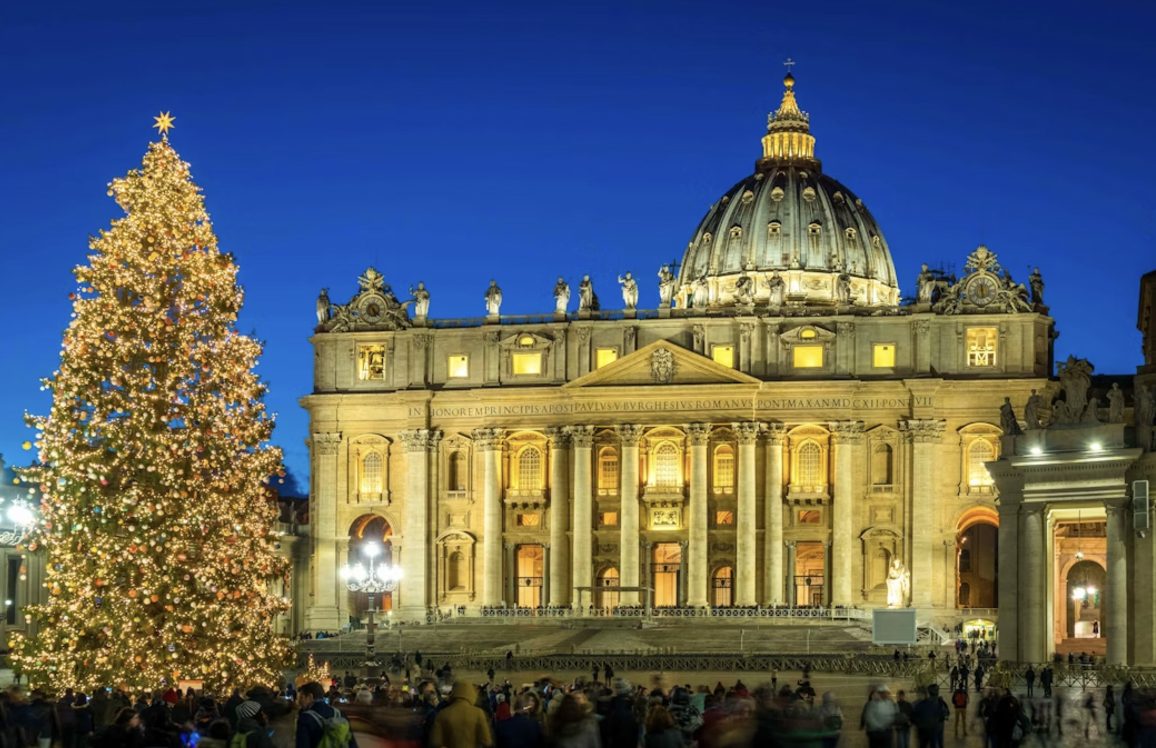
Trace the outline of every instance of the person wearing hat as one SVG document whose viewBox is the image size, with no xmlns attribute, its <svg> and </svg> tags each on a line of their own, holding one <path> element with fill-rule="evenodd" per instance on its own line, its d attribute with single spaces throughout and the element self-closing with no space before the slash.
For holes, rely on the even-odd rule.
<svg viewBox="0 0 1156 748">
<path fill-rule="evenodd" d="M 892 732 L 898 710 L 895 704 L 891 699 L 890 689 L 885 683 L 875 687 L 863 712 L 863 722 L 868 738 L 868 743 L 871 748 L 892 748 Z"/>
<path fill-rule="evenodd" d="M 494 743 L 486 713 L 476 705 L 478 697 L 475 687 L 466 681 L 459 680 L 454 683 L 449 696 L 449 704 L 438 713 L 434 719 L 429 740 L 429 748 L 491 748 Z"/>
<path fill-rule="evenodd" d="M 235 711 L 237 718 L 237 735 L 243 735 L 245 748 L 274 748 L 268 728 L 268 716 L 260 703 L 250 699 L 243 702 L 236 707 Z M 235 739 L 230 745 L 234 745 L 241 742 Z"/>
</svg>

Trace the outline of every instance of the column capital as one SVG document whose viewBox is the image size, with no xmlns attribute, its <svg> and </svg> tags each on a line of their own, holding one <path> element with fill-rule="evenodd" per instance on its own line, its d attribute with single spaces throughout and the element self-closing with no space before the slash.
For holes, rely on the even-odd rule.
<svg viewBox="0 0 1156 748">
<path fill-rule="evenodd" d="M 550 446 L 555 449 L 563 449 L 568 446 L 570 439 L 570 433 L 566 427 L 549 427 L 544 430 Z"/>
<path fill-rule="evenodd" d="M 855 420 L 849 420 L 847 421 L 836 421 L 829 424 L 830 430 L 837 444 L 848 444 L 860 442 L 864 432 L 864 422 Z"/>
<path fill-rule="evenodd" d="M 1042 514 L 1047 505 L 1042 502 L 1034 502 L 1028 503 L 1026 502 L 1021 504 L 1021 512 L 1026 515 Z"/>
<path fill-rule="evenodd" d="M 778 422 L 770 422 L 764 424 L 763 432 L 769 444 L 781 445 L 786 435 L 786 428 L 785 424 Z"/>
<path fill-rule="evenodd" d="M 568 432 L 575 448 L 591 448 L 594 436 L 594 427 L 590 425 L 576 425 L 568 428 Z"/>
<path fill-rule="evenodd" d="M 342 440 L 342 436 L 341 432 L 314 432 L 310 441 L 308 445 L 322 455 L 335 455 Z"/>
<path fill-rule="evenodd" d="M 899 428 L 909 442 L 918 444 L 923 443 L 938 443 L 943 435 L 946 423 L 945 419 L 904 419 L 899 422 Z"/>
<path fill-rule="evenodd" d="M 1128 499 L 1122 498 L 1120 499 L 1105 500 L 1104 502 L 1106 513 L 1114 518 L 1121 516 L 1126 516 L 1131 510 Z"/>
<path fill-rule="evenodd" d="M 749 421 L 745 422 L 736 422 L 731 425 L 736 434 L 740 444 L 754 444 L 763 426 L 762 422 L 756 421 Z"/>
<path fill-rule="evenodd" d="M 615 430 L 624 446 L 637 446 L 644 430 L 641 425 L 633 424 L 624 424 L 615 427 Z"/>
<path fill-rule="evenodd" d="M 706 445 L 712 425 L 705 423 L 692 423 L 687 425 L 686 429 L 691 445 Z"/>
<path fill-rule="evenodd" d="M 478 449 L 483 451 L 496 450 L 501 449 L 501 442 L 503 434 L 503 430 L 499 428 L 480 428 L 475 430 L 471 433 Z"/>
<path fill-rule="evenodd" d="M 408 452 L 412 452 L 427 451 L 435 447 L 439 444 L 442 437 L 442 432 L 438 429 L 433 429 L 421 428 L 412 430 L 404 431 L 399 433 L 399 437 Z"/>
</svg>

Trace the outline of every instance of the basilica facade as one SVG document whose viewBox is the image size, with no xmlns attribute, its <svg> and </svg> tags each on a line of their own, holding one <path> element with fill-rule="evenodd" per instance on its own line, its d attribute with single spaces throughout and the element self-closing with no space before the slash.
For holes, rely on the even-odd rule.
<svg viewBox="0 0 1156 748">
<path fill-rule="evenodd" d="M 886 605 L 889 569 L 905 568 L 910 581 L 903 602 L 935 620 L 993 625 L 1003 596 L 1017 592 L 1000 578 L 999 541 L 1007 542 L 991 464 L 1018 447 L 1006 439 L 1024 408 L 1049 388 L 1054 332 L 1038 270 L 1018 284 L 986 246 L 958 253 L 965 270 L 958 277 L 924 267 L 904 269 L 916 282 L 905 298 L 883 233 L 860 197 L 825 172 L 789 75 L 780 106 L 770 117 L 754 172 L 721 194 L 694 229 L 679 266 L 660 268 L 654 291 L 627 272 L 600 300 L 587 276 L 575 285 L 558 278 L 554 308 L 532 317 L 503 315 L 500 278 L 479 290 L 479 319 L 442 320 L 430 315 L 430 292 L 421 284 L 401 301 L 378 271 L 367 269 L 346 304 L 320 297 L 314 337 L 314 391 L 301 400 L 311 418 L 311 551 L 304 595 L 306 629 L 334 630 L 363 611 L 366 597 L 347 592 L 338 571 L 372 542 L 400 572 L 400 583 L 380 602 L 396 619 L 425 620 L 437 610 L 479 615 L 515 610 L 567 610 L 572 615 L 614 614 L 632 610 L 867 609 Z"/>
</svg>

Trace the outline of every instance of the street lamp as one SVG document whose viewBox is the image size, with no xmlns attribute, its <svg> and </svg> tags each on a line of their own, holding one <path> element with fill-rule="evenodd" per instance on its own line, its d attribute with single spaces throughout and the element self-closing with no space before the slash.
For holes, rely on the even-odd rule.
<svg viewBox="0 0 1156 748">
<path fill-rule="evenodd" d="M 339 574 L 350 592 L 365 592 L 368 596 L 368 619 L 366 645 L 366 662 L 367 676 L 372 676 L 374 668 L 380 666 L 376 661 L 374 645 L 375 625 L 375 595 L 393 592 L 401 576 L 401 569 L 390 563 L 376 564 L 375 559 L 382 553 L 382 548 L 373 542 L 361 547 L 361 552 L 367 561 L 367 566 L 360 563 L 342 565 Z"/>
<path fill-rule="evenodd" d="M 36 512 L 28 500 L 21 498 L 0 503 L 0 545 L 9 546 L 17 546 L 24 542 L 36 524 Z"/>
</svg>

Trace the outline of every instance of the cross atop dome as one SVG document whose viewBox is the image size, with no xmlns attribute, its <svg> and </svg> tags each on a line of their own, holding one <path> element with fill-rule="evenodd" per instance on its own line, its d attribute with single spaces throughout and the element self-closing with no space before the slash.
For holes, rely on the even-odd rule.
<svg viewBox="0 0 1156 748">
<path fill-rule="evenodd" d="M 809 115 L 800 109 L 795 98 L 795 79 L 790 70 L 796 63 L 789 57 L 784 63 L 788 71 L 783 80 L 784 90 L 779 107 L 776 111 L 768 115 L 767 133 L 763 138 L 763 157 L 759 163 L 760 168 L 771 164 L 794 163 L 803 162 L 817 166 L 818 163 L 814 156 L 814 138 L 809 131 Z"/>
</svg>

